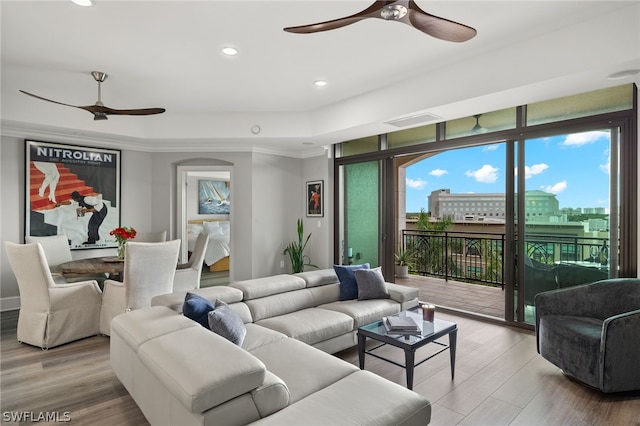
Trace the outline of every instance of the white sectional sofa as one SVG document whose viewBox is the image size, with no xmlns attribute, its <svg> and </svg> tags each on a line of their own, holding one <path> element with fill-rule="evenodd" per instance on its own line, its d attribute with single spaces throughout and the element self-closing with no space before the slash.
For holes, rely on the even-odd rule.
<svg viewBox="0 0 640 426">
<path fill-rule="evenodd" d="M 111 324 L 111 365 L 116 375 L 129 392 L 151 424 L 156 425 L 402 425 L 425 425 L 430 421 L 431 409 L 429 401 L 416 393 L 329 354 L 355 346 L 357 327 L 417 305 L 418 290 L 387 283 L 390 299 L 339 301 L 339 283 L 333 270 L 319 270 L 293 275 L 282 275 L 233 283 L 228 286 L 203 288 L 191 291 L 211 301 L 222 300 L 242 319 L 247 332 L 241 347 L 181 314 L 186 291 L 154 297 L 151 307 L 117 316 Z"/>
</svg>

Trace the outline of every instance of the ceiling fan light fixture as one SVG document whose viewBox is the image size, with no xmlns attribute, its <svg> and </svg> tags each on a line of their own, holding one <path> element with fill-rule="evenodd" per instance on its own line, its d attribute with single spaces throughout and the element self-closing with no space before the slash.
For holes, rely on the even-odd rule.
<svg viewBox="0 0 640 426">
<path fill-rule="evenodd" d="M 407 12 L 407 8 L 402 5 L 394 4 L 396 5 L 389 5 L 382 8 L 380 12 L 381 17 L 386 20 L 399 20 L 406 16 Z"/>
<path fill-rule="evenodd" d="M 91 0 L 70 0 L 75 4 L 81 6 L 91 6 L 93 5 L 93 1 Z"/>
</svg>

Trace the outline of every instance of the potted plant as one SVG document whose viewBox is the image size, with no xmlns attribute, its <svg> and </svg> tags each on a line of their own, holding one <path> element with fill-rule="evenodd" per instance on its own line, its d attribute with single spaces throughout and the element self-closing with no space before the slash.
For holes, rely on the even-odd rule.
<svg viewBox="0 0 640 426">
<path fill-rule="evenodd" d="M 304 254 L 304 250 L 311 236 L 311 233 L 307 235 L 306 239 L 303 240 L 304 232 L 302 219 L 298 219 L 297 224 L 298 241 L 290 242 L 283 252 L 283 254 L 288 254 L 290 258 L 293 273 L 303 272 L 305 266 L 318 268 L 318 266 L 311 264 L 309 256 Z"/>
<path fill-rule="evenodd" d="M 404 249 L 401 247 L 399 247 L 395 254 L 395 261 L 396 265 L 395 270 L 395 275 L 398 277 L 407 277 L 408 273 L 409 267 L 414 268 L 415 266 L 415 254 L 414 250 L 410 249 Z"/>
</svg>

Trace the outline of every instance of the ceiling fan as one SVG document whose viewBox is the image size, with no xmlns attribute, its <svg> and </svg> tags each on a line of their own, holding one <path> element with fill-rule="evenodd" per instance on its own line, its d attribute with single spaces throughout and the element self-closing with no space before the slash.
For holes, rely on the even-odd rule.
<svg viewBox="0 0 640 426">
<path fill-rule="evenodd" d="M 159 114 L 167 111 L 163 108 L 124 109 L 115 109 L 104 106 L 101 100 L 101 83 L 104 82 L 108 75 L 105 73 L 98 71 L 92 71 L 91 74 L 98 84 L 98 99 L 94 105 L 84 106 L 80 106 L 72 105 L 52 100 L 36 95 L 30 93 L 23 90 L 19 90 L 20 92 L 38 99 L 62 105 L 86 110 L 94 115 L 94 120 L 107 120 L 109 115 L 146 115 Z"/>
<path fill-rule="evenodd" d="M 331 30 L 346 26 L 367 18 L 375 18 L 400 22 L 411 26 L 433 37 L 452 42 L 464 42 L 474 37 L 477 32 L 474 28 L 443 18 L 432 15 L 420 9 L 413 0 L 397 0 L 393 1 L 376 1 L 366 9 L 353 15 L 333 20 L 313 24 L 283 28 L 286 32 L 297 33 L 310 33 Z"/>
</svg>

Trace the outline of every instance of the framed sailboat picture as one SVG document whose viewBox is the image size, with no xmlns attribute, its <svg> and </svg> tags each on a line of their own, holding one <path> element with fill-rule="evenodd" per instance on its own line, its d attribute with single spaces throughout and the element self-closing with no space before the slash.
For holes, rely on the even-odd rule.
<svg viewBox="0 0 640 426">
<path fill-rule="evenodd" d="M 230 182 L 222 180 L 198 180 L 199 196 L 198 214 L 230 214 Z"/>
</svg>

